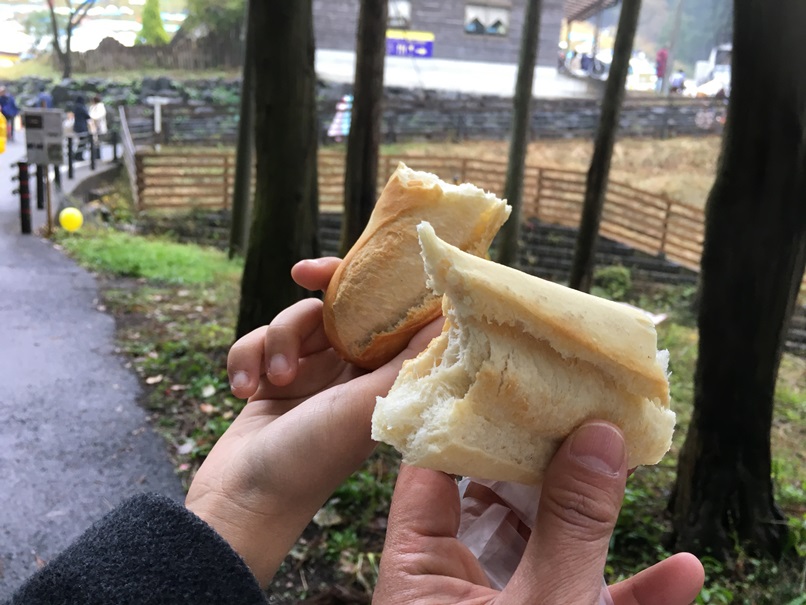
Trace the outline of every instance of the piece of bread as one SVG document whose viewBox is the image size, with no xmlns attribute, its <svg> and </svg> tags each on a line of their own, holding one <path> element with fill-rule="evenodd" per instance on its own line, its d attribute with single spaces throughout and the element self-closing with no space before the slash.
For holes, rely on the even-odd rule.
<svg viewBox="0 0 806 605">
<path fill-rule="evenodd" d="M 428 290 L 415 226 L 427 220 L 446 241 L 473 254 L 483 256 L 512 209 L 496 196 L 470 184 L 453 185 L 440 180 L 436 175 L 413 170 L 401 163 L 390 177 L 361 236 L 345 257 L 332 278 L 324 299 L 324 326 L 328 339 L 342 357 L 363 368 L 375 369 L 390 360 L 405 348 L 412 336 L 428 323 L 440 315 L 441 297 Z"/>
<path fill-rule="evenodd" d="M 654 324 L 640 310 L 583 293 L 465 253 L 439 239 L 429 224 L 417 227 L 430 288 L 444 294 L 445 330 L 416 358 L 406 362 L 387 396 L 378 398 L 372 421 L 372 439 L 389 443 L 399 450 L 407 463 L 459 475 L 532 484 L 540 482 L 547 465 L 563 440 L 586 419 L 602 419 L 618 425 L 625 435 L 629 467 L 657 463 L 670 448 L 676 415 L 669 409 L 668 352 L 658 351 Z"/>
</svg>

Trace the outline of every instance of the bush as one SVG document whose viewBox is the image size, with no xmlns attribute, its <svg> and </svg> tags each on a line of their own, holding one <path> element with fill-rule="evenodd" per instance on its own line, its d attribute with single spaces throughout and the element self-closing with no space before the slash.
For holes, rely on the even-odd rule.
<svg viewBox="0 0 806 605">
<path fill-rule="evenodd" d="M 592 292 L 596 295 L 613 300 L 622 301 L 626 300 L 632 288 L 632 280 L 630 270 L 624 266 L 616 265 L 599 268 L 595 270 L 593 278 L 593 287 Z"/>
</svg>

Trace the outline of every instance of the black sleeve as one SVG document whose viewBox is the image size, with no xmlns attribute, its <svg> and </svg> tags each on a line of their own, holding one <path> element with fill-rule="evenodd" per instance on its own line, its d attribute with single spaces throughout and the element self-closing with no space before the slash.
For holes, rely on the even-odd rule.
<svg viewBox="0 0 806 605">
<path fill-rule="evenodd" d="M 69 547 L 30 579 L 13 595 L 9 605 L 95 605 L 154 604 L 190 605 L 228 603 L 265 605 L 266 599 L 256 580 L 244 562 L 213 529 L 183 506 L 165 497 L 156 495 L 139 495 L 125 502 L 91 527 Z"/>
</svg>

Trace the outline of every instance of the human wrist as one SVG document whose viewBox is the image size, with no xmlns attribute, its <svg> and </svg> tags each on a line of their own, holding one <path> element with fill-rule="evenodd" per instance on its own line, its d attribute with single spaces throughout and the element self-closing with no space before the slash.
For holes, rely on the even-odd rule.
<svg viewBox="0 0 806 605">
<path fill-rule="evenodd" d="M 279 525 L 267 519 L 267 515 L 250 511 L 226 499 L 208 495 L 197 498 L 187 498 L 186 508 L 200 518 L 227 542 L 232 549 L 238 554 L 253 574 L 260 585 L 265 588 L 270 582 L 285 556 L 287 549 L 282 546 L 283 541 L 280 536 L 272 535 L 271 528 Z"/>
</svg>

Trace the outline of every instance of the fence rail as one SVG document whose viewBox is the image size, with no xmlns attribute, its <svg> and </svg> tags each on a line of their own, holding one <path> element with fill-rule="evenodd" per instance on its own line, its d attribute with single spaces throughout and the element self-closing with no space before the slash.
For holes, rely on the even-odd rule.
<svg viewBox="0 0 806 605">
<path fill-rule="evenodd" d="M 688 269 L 698 271 L 704 238 L 704 213 L 702 208 L 682 203 L 665 196 L 638 189 L 622 182 L 609 180 L 600 228 L 602 235 L 649 254 L 662 257 Z M 228 208 L 233 192 L 235 169 L 234 152 L 230 150 L 199 153 L 168 149 L 161 152 L 139 149 L 135 163 L 137 208 L 142 211 L 154 209 Z M 523 219 L 537 218 L 541 222 L 575 228 L 579 225 L 585 191 L 586 172 L 532 165 L 525 169 Z M 503 192 L 507 162 L 468 158 L 399 154 L 388 154 L 380 158 L 378 186 L 380 190 L 399 162 L 404 162 L 413 169 L 430 171 L 448 181 L 469 182 L 499 195 Z M 341 213 L 343 207 L 345 154 L 324 151 L 319 154 L 319 198 L 321 211 Z"/>
<path fill-rule="evenodd" d="M 140 187 L 137 178 L 138 173 L 137 166 L 138 157 L 136 148 L 127 120 L 125 109 L 121 106 L 119 110 L 121 137 L 123 152 L 123 161 L 128 173 L 131 191 L 135 207 L 140 208 Z"/>
</svg>

